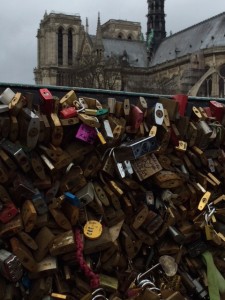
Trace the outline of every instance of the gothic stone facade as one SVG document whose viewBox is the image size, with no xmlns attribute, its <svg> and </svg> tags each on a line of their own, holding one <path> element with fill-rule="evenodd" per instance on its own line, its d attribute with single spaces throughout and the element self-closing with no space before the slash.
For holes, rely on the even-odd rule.
<svg viewBox="0 0 225 300">
<path fill-rule="evenodd" d="M 41 21 L 37 36 L 38 42 L 38 65 L 34 71 L 36 84 L 53 85 L 64 85 L 115 89 L 119 90 L 126 89 L 126 75 L 131 69 L 131 73 L 136 73 L 144 72 L 147 64 L 147 59 L 145 43 L 141 40 L 142 36 L 140 23 L 121 20 L 110 20 L 101 26 L 100 21 L 100 15 L 98 18 L 97 31 L 95 36 L 88 34 L 88 24 L 86 21 L 86 28 L 82 25 L 80 16 L 76 15 L 68 15 L 53 13 L 48 14 L 46 12 L 42 21 Z"/>
<path fill-rule="evenodd" d="M 36 84 L 64 85 L 115 89 L 121 90 L 167 94 L 182 93 L 197 96 L 225 97 L 225 91 L 225 12 L 171 35 L 166 38 L 165 25 L 164 0 L 148 0 L 147 29 L 147 41 L 143 42 L 140 23 L 120 20 L 110 20 L 104 24 L 100 25 L 100 18 L 98 18 L 97 30 L 95 36 L 88 34 L 88 23 L 84 29 L 79 16 L 50 13 L 45 15 L 38 31 L 38 66 L 34 71 Z"/>
<path fill-rule="evenodd" d="M 162 92 L 171 94 L 175 93 L 184 93 L 195 96 L 225 97 L 224 83 L 225 75 L 225 13 L 222 13 L 170 36 L 162 40 L 154 54 L 150 64 L 149 72 L 148 72 L 152 88 Z"/>
</svg>

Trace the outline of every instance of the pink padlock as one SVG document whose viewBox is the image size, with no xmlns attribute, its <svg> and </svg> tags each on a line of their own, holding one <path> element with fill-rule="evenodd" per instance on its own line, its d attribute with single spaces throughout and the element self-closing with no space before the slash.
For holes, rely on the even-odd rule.
<svg viewBox="0 0 225 300">
<path fill-rule="evenodd" d="M 95 142 L 97 135 L 96 129 L 85 124 L 81 124 L 76 134 L 76 138 L 81 140 L 90 144 L 93 144 Z"/>
</svg>

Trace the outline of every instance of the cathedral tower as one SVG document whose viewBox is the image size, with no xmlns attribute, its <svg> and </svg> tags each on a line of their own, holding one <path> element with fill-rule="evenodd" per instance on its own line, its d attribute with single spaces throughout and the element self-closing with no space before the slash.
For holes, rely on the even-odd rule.
<svg viewBox="0 0 225 300">
<path fill-rule="evenodd" d="M 165 21 L 164 4 L 165 0 L 147 0 L 148 4 L 147 25 L 147 45 L 150 51 L 154 53 L 160 43 L 166 36 L 165 25 Z"/>
</svg>

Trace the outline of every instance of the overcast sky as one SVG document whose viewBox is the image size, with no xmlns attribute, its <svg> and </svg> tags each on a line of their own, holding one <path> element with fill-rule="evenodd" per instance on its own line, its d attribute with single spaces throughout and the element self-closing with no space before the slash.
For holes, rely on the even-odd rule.
<svg viewBox="0 0 225 300">
<path fill-rule="evenodd" d="M 40 21 L 46 9 L 48 13 L 52 11 L 73 14 L 80 14 L 83 24 L 85 24 L 85 18 L 89 17 L 90 33 L 94 34 L 96 30 L 97 16 L 99 11 L 101 15 L 101 24 L 110 19 L 122 19 L 141 22 L 144 36 L 146 32 L 147 15 L 147 0 L 73 0 L 10 0 L 6 1 L 1 1 L 0 16 L 0 82 L 34 84 L 33 68 L 37 65 L 37 43 L 36 36 Z M 225 12 L 225 0 L 165 0 L 166 25 L 166 29 L 168 36 L 171 30 L 174 33 L 183 29 L 220 13 Z"/>
</svg>

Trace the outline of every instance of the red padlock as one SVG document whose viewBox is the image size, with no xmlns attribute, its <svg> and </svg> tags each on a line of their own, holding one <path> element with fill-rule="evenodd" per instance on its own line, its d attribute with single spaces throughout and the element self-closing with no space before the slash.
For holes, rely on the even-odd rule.
<svg viewBox="0 0 225 300">
<path fill-rule="evenodd" d="M 65 119 L 70 118 L 77 116 L 78 112 L 77 114 L 77 111 L 75 107 L 67 107 L 69 108 L 64 108 L 64 109 L 60 111 L 60 117 Z"/>
<path fill-rule="evenodd" d="M 178 107 L 180 116 L 184 116 L 186 109 L 188 100 L 188 96 L 183 94 L 176 94 L 178 95 L 174 95 L 173 98 L 178 104 Z"/>
<path fill-rule="evenodd" d="M 19 212 L 18 210 L 12 202 L 8 202 L 4 204 L 3 209 L 4 210 L 0 211 L 0 221 L 5 224 L 6 223 L 7 223 L 16 216 Z"/>
<path fill-rule="evenodd" d="M 50 115 L 53 111 L 53 97 L 51 93 L 48 89 L 47 89 L 44 88 L 39 90 L 40 95 L 41 109 L 42 113 L 48 115 Z"/>
<path fill-rule="evenodd" d="M 131 118 L 132 126 L 134 129 L 138 129 L 139 128 L 141 123 L 143 122 L 144 116 L 143 112 L 141 111 L 139 107 L 132 105 L 131 108 Z"/>
<path fill-rule="evenodd" d="M 212 113 L 210 107 L 203 107 L 203 109 L 206 114 L 209 118 L 212 117 Z"/>
<path fill-rule="evenodd" d="M 223 117 L 225 109 L 224 105 L 221 103 L 217 101 L 210 101 L 210 109 L 213 117 L 215 117 L 217 121 L 222 122 Z"/>
</svg>

